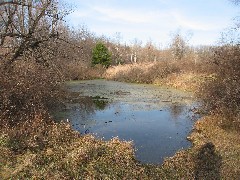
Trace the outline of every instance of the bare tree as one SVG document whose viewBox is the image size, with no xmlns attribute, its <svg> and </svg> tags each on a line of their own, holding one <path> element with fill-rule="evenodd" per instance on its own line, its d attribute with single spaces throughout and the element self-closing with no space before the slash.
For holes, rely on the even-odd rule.
<svg viewBox="0 0 240 180">
<path fill-rule="evenodd" d="M 138 54 L 141 48 L 142 41 L 139 41 L 139 40 L 135 38 L 132 42 L 131 51 L 131 58 L 130 59 L 131 63 L 137 63 L 138 61 Z"/>
<path fill-rule="evenodd" d="M 185 53 L 186 49 L 186 43 L 185 41 L 179 33 L 178 33 L 173 37 L 172 41 L 171 46 L 172 53 L 174 57 L 175 60 L 181 60 L 183 57 Z"/>
<path fill-rule="evenodd" d="M 58 23 L 63 17 L 66 13 L 59 12 L 58 4 L 59 4 L 57 0 L 34 0 L 36 1 L 28 0 L 0 0 L 0 39 L 0 46 L 2 53 L 0 55 L 0 59 L 4 59 L 7 65 L 11 64 L 17 60 L 27 52 L 37 56 L 37 59 L 42 50 L 49 47 L 46 45 L 42 46 L 45 42 L 49 42 L 50 40 L 58 38 L 58 33 L 57 29 Z"/>
<path fill-rule="evenodd" d="M 172 34 L 172 41 L 170 45 L 170 49 L 172 52 L 172 54 L 175 60 L 181 60 L 186 54 L 189 48 L 188 43 L 190 39 L 191 39 L 193 34 L 191 33 L 193 32 L 186 32 L 188 33 L 184 35 L 181 33 L 181 29 L 178 29 L 177 31 Z"/>
<path fill-rule="evenodd" d="M 151 62 L 156 62 L 157 60 L 158 51 L 155 46 L 153 42 L 151 41 L 153 40 L 149 40 L 146 44 L 144 48 L 143 46 L 142 52 L 143 50 L 142 56 L 145 55 L 144 60 L 144 61 Z"/>
</svg>

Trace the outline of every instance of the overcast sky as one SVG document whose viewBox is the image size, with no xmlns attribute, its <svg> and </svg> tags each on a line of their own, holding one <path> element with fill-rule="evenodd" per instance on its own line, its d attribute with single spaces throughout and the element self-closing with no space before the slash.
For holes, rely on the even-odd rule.
<svg viewBox="0 0 240 180">
<path fill-rule="evenodd" d="M 79 25 L 83 25 L 98 35 L 104 35 L 108 37 L 112 37 L 116 36 L 116 33 L 120 33 L 122 42 L 130 43 L 136 38 L 146 43 L 150 38 L 155 44 L 166 46 L 170 41 L 171 34 L 180 29 L 184 36 L 188 36 L 188 34 L 193 34 L 189 42 L 193 45 L 212 45 L 216 43 L 221 36 L 222 31 L 233 24 L 233 20 L 239 13 L 239 8 L 236 7 L 227 0 L 72 0 L 67 2 L 75 6 L 74 7 L 75 11 L 67 17 L 67 23 L 71 26 L 78 27 Z"/>
</svg>

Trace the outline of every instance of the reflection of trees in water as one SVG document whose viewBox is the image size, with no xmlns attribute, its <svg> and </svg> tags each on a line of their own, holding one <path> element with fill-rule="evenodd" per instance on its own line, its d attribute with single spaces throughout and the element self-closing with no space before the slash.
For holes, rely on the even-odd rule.
<svg viewBox="0 0 240 180">
<path fill-rule="evenodd" d="M 79 105 L 78 109 L 79 113 L 82 118 L 86 117 L 95 113 L 96 110 L 104 110 L 108 104 L 108 101 L 104 98 L 102 98 L 98 96 L 94 97 L 84 96 L 85 97 L 80 97 L 78 100 L 78 105 Z"/>
<path fill-rule="evenodd" d="M 90 115 L 95 113 L 95 106 L 92 98 L 90 97 L 81 97 L 79 100 L 78 104 L 79 104 L 78 110 L 79 114 L 79 115 L 81 118 L 85 118 L 89 116 Z"/>
<path fill-rule="evenodd" d="M 107 98 L 105 98 L 98 96 L 94 96 L 96 97 L 92 97 L 93 102 L 95 105 L 96 109 L 103 110 L 105 109 L 109 102 L 108 103 Z"/>
<path fill-rule="evenodd" d="M 184 110 L 184 106 L 179 104 L 171 104 L 173 105 L 169 106 L 169 110 L 170 114 L 173 119 L 177 120 Z"/>
<path fill-rule="evenodd" d="M 79 131 L 84 134 L 85 133 L 86 134 L 90 132 L 90 128 L 96 123 L 94 119 L 92 117 L 94 113 L 95 115 L 96 110 L 104 110 L 108 104 L 108 102 L 106 98 L 102 98 L 98 96 L 94 97 L 84 96 L 76 96 L 69 101 L 71 102 L 68 102 L 71 106 L 69 114 L 71 121 L 72 125 Z"/>
</svg>

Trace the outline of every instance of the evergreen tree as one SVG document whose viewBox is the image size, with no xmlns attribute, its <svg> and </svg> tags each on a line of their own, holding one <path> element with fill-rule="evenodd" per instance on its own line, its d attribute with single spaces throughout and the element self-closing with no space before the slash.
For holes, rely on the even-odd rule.
<svg viewBox="0 0 240 180">
<path fill-rule="evenodd" d="M 109 66 L 111 63 L 111 53 L 109 52 L 107 48 L 102 42 L 98 42 L 92 51 L 92 64 L 93 66 L 97 64 L 100 64 L 106 67 L 110 67 Z"/>
</svg>

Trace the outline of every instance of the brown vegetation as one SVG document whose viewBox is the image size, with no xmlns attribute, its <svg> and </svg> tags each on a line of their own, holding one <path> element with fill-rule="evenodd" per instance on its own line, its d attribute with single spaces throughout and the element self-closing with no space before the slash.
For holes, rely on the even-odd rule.
<svg viewBox="0 0 240 180">
<path fill-rule="evenodd" d="M 0 72 L 0 85 L 1 89 L 0 102 L 1 100 L 0 107 L 1 114 L 0 117 L 1 121 L 1 125 L 3 125 L 3 122 L 13 124 L 20 123 L 26 119 L 30 119 L 34 117 L 38 113 L 47 115 L 49 111 L 54 105 L 57 101 L 59 95 L 60 79 L 57 75 L 54 70 L 44 67 L 33 62 L 19 61 L 15 63 L 14 62 L 14 66 L 12 66 L 10 71 L 7 71 L 1 67 Z"/>
<path fill-rule="evenodd" d="M 37 114 L 45 114 L 47 118 L 48 111 L 54 103 L 53 103 L 58 95 L 59 84 L 62 79 L 61 75 L 54 61 L 54 51 L 53 49 L 59 41 L 58 31 L 57 33 L 58 24 L 65 13 L 59 14 L 58 3 L 51 0 L 44 0 L 42 1 L 10 1 L 0 4 L 1 14 L 0 19 L 1 23 L 0 36 L 0 48 L 6 50 L 1 52 L 0 59 L 2 60 L 0 66 L 0 88 L 1 94 L 0 99 L 1 121 L 1 125 L 7 124 L 9 123 L 13 125 L 32 118 Z"/>
<path fill-rule="evenodd" d="M 47 123 L 43 117 L 39 116 L 35 116 L 32 120 L 23 123 L 15 127 L 10 127 L 1 129 L 0 144 L 1 155 L 0 156 L 1 163 L 0 168 L 0 179 L 20 179 L 24 178 L 45 179 L 79 179 L 83 177 L 86 178 L 109 178 L 111 179 L 122 178 L 147 177 L 143 171 L 143 167 L 134 160 L 134 154 L 132 146 L 130 142 L 120 142 L 117 138 L 107 142 L 97 140 L 92 136 L 89 135 L 83 136 L 71 129 L 70 125 L 62 123 Z"/>
<path fill-rule="evenodd" d="M 157 79 L 161 79 L 166 77 L 170 74 L 175 73 L 177 73 L 181 70 L 173 63 L 161 62 L 157 62 L 155 63 L 142 63 L 125 65 L 121 65 L 114 67 L 109 68 L 106 72 L 105 74 L 105 78 L 108 79 L 119 81 L 131 82 L 144 83 L 152 83 Z"/>
<path fill-rule="evenodd" d="M 220 113 L 223 117 L 219 123 L 226 127 L 230 127 L 236 129 L 240 128 L 240 78 L 240 45 L 226 45 L 221 47 L 216 48 L 214 52 L 214 56 L 212 60 L 212 65 L 213 69 L 212 71 L 213 75 L 211 79 L 201 84 L 201 89 L 200 87 L 198 91 L 198 95 L 203 101 L 205 106 L 208 110 L 218 114 Z"/>
<path fill-rule="evenodd" d="M 70 125 L 63 123 L 46 122 L 45 118 L 39 115 L 30 120 L 18 125 L 19 126 L 1 128 L 0 145 L 1 154 L 0 155 L 0 179 L 17 179 L 28 178 L 43 179 L 71 179 L 92 178 L 121 179 L 125 178 L 130 179 L 190 179 L 203 178 L 214 179 L 218 178 L 227 179 L 231 178 L 236 179 L 239 177 L 239 162 L 240 164 L 239 140 L 237 132 L 229 132 L 219 127 L 217 124 L 219 117 L 206 117 L 197 123 L 190 138 L 194 145 L 191 149 L 179 152 L 173 157 L 166 159 L 162 166 L 152 165 L 143 165 L 138 163 L 134 157 L 134 151 L 131 142 L 127 142 L 121 141 L 115 138 L 109 141 L 98 140 L 92 136 L 88 135 L 83 136 L 71 129 Z"/>
<path fill-rule="evenodd" d="M 189 47 L 186 41 L 178 33 L 174 37 L 170 47 L 165 49 L 157 49 L 151 41 L 144 46 L 136 40 L 132 46 L 122 45 L 118 42 L 102 37 L 96 37 L 84 28 L 74 31 L 66 27 L 60 19 L 65 15 L 58 12 L 59 4 L 51 0 L 38 1 L 6 2 L 0 4 L 0 90 L 0 179 L 25 179 L 29 178 L 64 179 L 96 178 L 103 179 L 194 179 L 209 178 L 237 179 L 239 175 L 239 161 L 240 95 L 240 51 L 239 42 L 226 43 L 218 47 Z M 196 123 L 193 133 L 190 138 L 194 145 L 191 149 L 177 153 L 174 157 L 166 160 L 162 166 L 141 165 L 134 159 L 134 151 L 130 142 L 125 142 L 115 139 L 108 141 L 97 140 L 91 136 L 81 136 L 66 123 L 56 123 L 50 117 L 50 110 L 59 103 L 63 93 L 59 91 L 62 80 L 74 80 L 100 78 L 130 82 L 159 84 L 187 90 L 196 91 L 198 96 L 202 101 L 206 112 L 211 115 Z M 91 67 L 92 49 L 99 40 L 106 45 L 112 56 L 112 66 L 107 69 L 99 65 Z"/>
<path fill-rule="evenodd" d="M 202 119 L 195 124 L 193 131 L 189 139 L 193 142 L 193 147 L 187 150 L 184 150 L 177 153 L 172 158 L 167 158 L 161 168 L 153 169 L 152 173 L 153 172 L 161 172 L 159 179 L 198 179 L 238 179 L 240 173 L 239 168 L 240 158 L 239 143 L 239 134 L 236 132 L 230 132 L 218 126 L 218 122 L 221 117 L 211 116 L 207 116 Z"/>
</svg>

